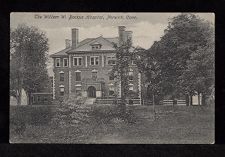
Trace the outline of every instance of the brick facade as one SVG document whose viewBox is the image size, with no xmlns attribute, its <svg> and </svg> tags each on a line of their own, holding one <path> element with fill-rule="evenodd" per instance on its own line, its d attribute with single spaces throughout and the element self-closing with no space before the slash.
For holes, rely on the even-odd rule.
<svg viewBox="0 0 225 157">
<path fill-rule="evenodd" d="M 72 28 L 72 41 L 79 43 L 71 44 L 76 46 L 70 46 L 68 43 L 68 38 L 66 41 L 66 49 L 56 53 L 51 56 L 54 61 L 54 66 L 53 70 L 54 74 L 53 79 L 53 99 L 59 99 L 66 98 L 72 94 L 80 94 L 86 97 L 110 98 L 112 91 L 116 92 L 115 89 L 115 79 L 110 81 L 110 76 L 109 74 L 112 69 L 113 65 L 109 65 L 108 63 L 114 63 L 115 57 L 116 52 L 113 44 L 119 45 L 120 40 L 119 39 L 122 38 L 121 40 L 127 38 L 126 34 L 131 37 L 132 32 L 126 33 L 121 32 L 120 25 L 119 30 L 119 35 L 123 33 L 123 37 L 109 38 L 104 38 L 101 36 L 97 38 L 89 38 L 82 41 L 78 42 L 78 39 L 73 39 L 78 37 L 78 30 L 74 31 Z M 139 99 L 141 94 L 141 86 L 140 79 L 141 81 L 141 76 L 137 69 L 136 65 L 131 64 L 130 68 L 132 72 L 133 79 L 130 83 L 132 88 L 131 89 L 139 94 Z M 125 32 L 129 32 L 123 29 L 121 30 Z M 68 61 L 67 65 L 64 64 Z M 119 89 L 119 95 L 121 94 Z"/>
</svg>

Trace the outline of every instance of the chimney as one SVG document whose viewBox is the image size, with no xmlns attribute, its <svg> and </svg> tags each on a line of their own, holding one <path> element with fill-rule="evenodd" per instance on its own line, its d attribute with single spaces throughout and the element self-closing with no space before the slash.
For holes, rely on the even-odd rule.
<svg viewBox="0 0 225 157">
<path fill-rule="evenodd" d="M 124 36 L 125 40 L 126 43 L 129 39 L 132 45 L 132 33 L 134 32 L 130 31 L 125 31 L 124 34 L 125 38 Z"/>
<path fill-rule="evenodd" d="M 122 46 L 123 45 L 125 40 L 124 37 L 125 28 L 127 27 L 123 26 L 118 26 L 119 40 L 119 46 Z"/>
<path fill-rule="evenodd" d="M 71 47 L 71 40 L 67 39 L 65 39 L 65 43 L 66 49 Z"/>
<path fill-rule="evenodd" d="M 79 33 L 77 28 L 73 28 L 72 31 L 72 48 L 76 48 L 77 47 L 79 34 L 77 33 Z"/>
</svg>

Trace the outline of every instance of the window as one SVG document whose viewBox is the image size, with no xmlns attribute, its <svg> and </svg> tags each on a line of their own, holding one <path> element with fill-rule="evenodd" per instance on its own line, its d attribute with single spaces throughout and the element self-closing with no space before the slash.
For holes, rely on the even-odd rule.
<svg viewBox="0 0 225 157">
<path fill-rule="evenodd" d="M 60 87 L 60 96 L 63 96 L 64 94 L 64 87 Z"/>
<path fill-rule="evenodd" d="M 109 96 L 113 96 L 114 94 L 114 88 L 115 87 L 111 86 L 109 88 Z"/>
<path fill-rule="evenodd" d="M 93 56 L 95 57 L 90 57 L 90 64 L 93 65 L 99 65 L 99 57 L 97 56 Z"/>
<path fill-rule="evenodd" d="M 78 66 L 82 65 L 82 57 L 74 57 L 73 60 L 73 66 Z"/>
<path fill-rule="evenodd" d="M 60 74 L 60 81 L 64 81 L 64 73 L 62 71 Z"/>
<path fill-rule="evenodd" d="M 75 80 L 77 81 L 81 81 L 81 72 L 75 72 Z"/>
<path fill-rule="evenodd" d="M 35 95 L 33 95 L 33 102 L 35 102 Z"/>
<path fill-rule="evenodd" d="M 97 79 L 97 71 L 93 70 L 92 73 L 92 79 L 95 80 Z"/>
<path fill-rule="evenodd" d="M 60 58 L 56 58 L 56 67 L 60 67 Z"/>
<path fill-rule="evenodd" d="M 115 65 L 116 63 L 116 58 L 114 57 L 107 57 L 107 61 L 108 65 Z"/>
<path fill-rule="evenodd" d="M 132 91 L 134 90 L 133 85 L 134 84 L 129 84 L 129 90 Z"/>
<path fill-rule="evenodd" d="M 76 95 L 79 96 L 81 95 L 81 85 L 76 85 Z"/>
<path fill-rule="evenodd" d="M 44 101 L 48 101 L 48 99 L 45 95 L 44 100 Z"/>
<path fill-rule="evenodd" d="M 101 46 L 103 45 L 99 44 L 93 44 L 92 46 L 92 50 L 96 50 L 101 49 Z"/>
<path fill-rule="evenodd" d="M 64 58 L 63 61 L 63 65 L 64 67 L 68 67 L 68 58 Z"/>
<path fill-rule="evenodd" d="M 41 97 L 39 96 L 37 96 L 37 100 L 38 102 L 41 101 Z"/>
<path fill-rule="evenodd" d="M 110 72 L 109 76 L 109 80 L 114 80 L 114 74 Z"/>
<path fill-rule="evenodd" d="M 128 77 L 131 82 L 133 79 L 133 75 L 129 75 Z"/>
<path fill-rule="evenodd" d="M 129 80 L 133 80 L 133 69 L 130 68 L 128 74 Z"/>
</svg>

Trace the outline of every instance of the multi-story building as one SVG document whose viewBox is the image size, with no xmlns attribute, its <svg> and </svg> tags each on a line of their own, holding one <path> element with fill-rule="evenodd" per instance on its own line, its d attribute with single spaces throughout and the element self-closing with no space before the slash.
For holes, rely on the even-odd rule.
<svg viewBox="0 0 225 157">
<path fill-rule="evenodd" d="M 75 28 L 72 29 L 72 42 L 68 39 L 65 40 L 65 49 L 62 50 L 50 56 L 54 59 L 54 66 L 53 70 L 54 74 L 53 79 L 53 99 L 65 98 L 72 94 L 80 94 L 85 97 L 109 98 L 114 95 L 115 91 L 115 81 L 110 72 L 112 68 L 116 63 L 116 53 L 115 44 L 119 46 L 121 45 L 129 39 L 132 41 L 132 31 L 126 31 L 124 26 L 118 26 L 118 37 L 110 38 L 106 38 L 102 36 L 95 38 L 88 38 L 83 40 L 79 42 L 79 30 Z M 136 65 L 132 62 L 130 65 L 130 73 L 129 90 L 135 91 L 140 99 L 141 97 L 141 75 L 138 71 Z M 121 95 L 121 88 L 119 83 L 118 88 L 118 95 Z"/>
</svg>

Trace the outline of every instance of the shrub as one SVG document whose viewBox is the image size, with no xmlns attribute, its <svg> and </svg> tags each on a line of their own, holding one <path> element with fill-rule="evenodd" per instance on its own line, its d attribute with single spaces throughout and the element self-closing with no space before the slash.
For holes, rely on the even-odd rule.
<svg viewBox="0 0 225 157">
<path fill-rule="evenodd" d="M 85 103 L 86 98 L 82 97 L 83 96 L 71 95 L 69 98 L 64 100 L 56 107 L 56 111 L 52 121 L 53 126 L 64 128 L 62 127 L 78 126 L 78 124 L 83 123 L 88 123 L 89 118 L 88 120 L 89 115 L 88 114 L 91 108 L 83 104 Z"/>
<path fill-rule="evenodd" d="M 116 118 L 116 121 L 122 121 L 126 123 L 135 123 L 137 118 L 136 117 L 133 111 L 133 108 L 126 108 L 126 112 L 124 113 L 121 112 L 121 109 L 119 105 L 104 105 L 97 107 L 93 107 L 92 111 L 90 115 L 98 122 L 101 122 L 106 124 L 110 122 L 115 121 Z"/>
</svg>

